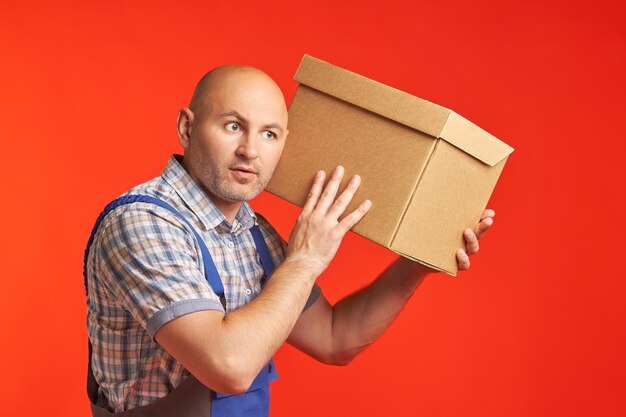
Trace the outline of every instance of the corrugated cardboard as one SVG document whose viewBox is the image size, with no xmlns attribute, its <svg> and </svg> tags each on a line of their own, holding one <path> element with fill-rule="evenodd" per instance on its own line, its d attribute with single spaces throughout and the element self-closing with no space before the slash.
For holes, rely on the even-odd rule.
<svg viewBox="0 0 626 417">
<path fill-rule="evenodd" d="M 305 55 L 295 76 L 300 84 L 289 109 L 289 134 L 282 157 L 267 190 L 301 207 L 305 201 L 315 174 L 320 168 L 330 172 L 339 164 L 346 168 L 341 190 L 355 173 L 362 177 L 362 184 L 345 214 L 350 212 L 366 198 L 374 203 L 367 215 L 354 227 L 353 231 L 406 257 L 454 276 L 457 271 L 456 250 L 464 246 L 463 229 L 477 225 L 512 148 L 459 115 L 445 108 L 309 56 Z"/>
</svg>

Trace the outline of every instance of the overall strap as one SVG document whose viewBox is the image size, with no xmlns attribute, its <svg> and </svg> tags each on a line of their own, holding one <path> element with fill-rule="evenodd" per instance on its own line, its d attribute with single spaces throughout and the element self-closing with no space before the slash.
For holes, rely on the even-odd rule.
<svg viewBox="0 0 626 417">
<path fill-rule="evenodd" d="M 107 214 L 119 206 L 136 202 L 142 202 L 155 204 L 169 211 L 184 221 L 195 236 L 200 248 L 205 271 L 205 277 L 225 308 L 226 303 L 224 293 L 224 288 L 220 278 L 219 274 L 206 245 L 201 237 L 195 229 L 182 214 L 167 203 L 157 198 L 151 196 L 134 194 L 123 196 L 113 201 L 107 205 L 97 219 L 87 244 L 84 257 L 84 268 L 83 270 L 85 291 L 88 295 L 87 272 L 87 261 L 90 249 L 97 231 L 102 221 Z M 267 247 L 265 244 L 265 249 L 267 252 Z"/>
<path fill-rule="evenodd" d="M 84 256 L 83 270 L 85 291 L 88 296 L 87 262 L 90 249 L 97 231 L 106 215 L 116 208 L 123 205 L 137 202 L 152 203 L 169 211 L 181 219 L 193 233 L 200 247 L 205 273 L 205 277 L 215 293 L 219 296 L 222 304 L 226 310 L 226 303 L 223 286 L 219 274 L 206 245 L 201 237 L 195 229 L 183 215 L 166 202 L 151 196 L 135 194 L 119 197 L 107 205 L 97 219 L 88 241 Z M 142 406 L 127 412 L 118 413 L 125 417 L 149 415 L 172 415 L 172 412 L 160 410 L 185 410 L 184 415 L 197 415 L 199 410 L 211 415 L 211 410 L 204 410 L 209 403 L 206 400 L 211 391 L 193 377 L 189 377 L 175 392 L 174 396 L 170 395 L 149 406 Z M 268 247 L 258 226 L 256 225 L 250 228 L 265 275 L 264 281 L 269 278 L 275 267 Z M 95 405 L 98 396 L 99 386 L 91 369 L 92 349 L 90 340 L 88 346 L 88 376 L 87 389 L 93 416 L 103 416 L 114 415 L 103 408 Z M 269 392 L 266 384 L 278 377 L 271 361 L 269 365 L 260 372 L 260 376 L 266 376 L 263 392 L 268 396 Z M 267 399 L 263 415 L 267 415 L 268 403 Z"/>
<path fill-rule="evenodd" d="M 275 269 L 275 265 L 273 261 L 268 248 L 265 240 L 258 226 L 256 225 L 250 229 L 254 240 L 257 251 L 260 257 L 260 260 L 264 270 L 265 276 L 264 280 L 270 279 L 269 278 Z"/>
</svg>

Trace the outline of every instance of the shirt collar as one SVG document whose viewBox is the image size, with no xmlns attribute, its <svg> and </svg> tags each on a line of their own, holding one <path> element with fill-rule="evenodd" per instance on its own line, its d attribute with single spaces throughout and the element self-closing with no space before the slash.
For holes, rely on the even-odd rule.
<svg viewBox="0 0 626 417">
<path fill-rule="evenodd" d="M 246 200 L 243 202 L 234 220 L 233 224 L 230 224 L 225 217 L 195 181 L 191 177 L 184 168 L 181 163 L 182 159 L 182 155 L 173 155 L 169 160 L 162 174 L 162 178 L 172 187 L 188 207 L 200 220 L 206 230 L 217 228 L 218 226 L 226 231 L 234 233 L 249 229 L 256 224 L 256 215 Z"/>
</svg>

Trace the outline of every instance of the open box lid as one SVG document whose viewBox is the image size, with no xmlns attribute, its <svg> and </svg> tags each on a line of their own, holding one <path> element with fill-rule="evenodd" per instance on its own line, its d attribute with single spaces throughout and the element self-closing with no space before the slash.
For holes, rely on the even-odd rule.
<svg viewBox="0 0 626 417">
<path fill-rule="evenodd" d="M 466 119 L 446 108 L 325 62 L 305 54 L 294 78 L 297 82 L 422 132 L 434 137 L 442 139 L 471 155 L 489 166 L 493 166 L 505 158 L 513 151 L 511 147 Z"/>
</svg>

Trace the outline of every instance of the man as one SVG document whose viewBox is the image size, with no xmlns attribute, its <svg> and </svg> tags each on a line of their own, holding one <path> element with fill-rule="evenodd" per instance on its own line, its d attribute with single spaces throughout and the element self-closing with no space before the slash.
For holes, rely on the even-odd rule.
<svg viewBox="0 0 626 417">
<path fill-rule="evenodd" d="M 189 107 L 180 110 L 177 123 L 179 141 L 185 155 L 172 157 L 162 175 L 129 191 L 126 196 L 147 195 L 149 200 L 124 200 L 109 207 L 99 219 L 86 254 L 86 282 L 88 293 L 88 331 L 92 346 L 90 391 L 93 415 L 108 415 L 108 411 L 131 415 L 209 415 L 218 416 L 268 415 L 268 383 L 276 376 L 271 358 L 285 341 L 323 363 L 346 365 L 384 332 L 430 270 L 401 257 L 366 288 L 331 306 L 314 283 L 332 260 L 346 232 L 366 214 L 371 204 L 367 200 L 338 222 L 357 189 L 361 178 L 355 175 L 340 194 L 338 189 L 344 170 L 339 166 L 327 177 L 323 171 L 315 176 L 306 202 L 286 245 L 262 216 L 253 213 L 247 201 L 262 191 L 272 176 L 287 137 L 287 111 L 281 90 L 268 75 L 252 67 L 228 66 L 215 69 L 203 77 L 196 88 Z M 469 255 L 478 252 L 478 239 L 493 223 L 494 212 L 487 209 L 475 231 L 465 230 L 466 250 L 457 250 L 459 269 L 469 268 Z"/>
</svg>

